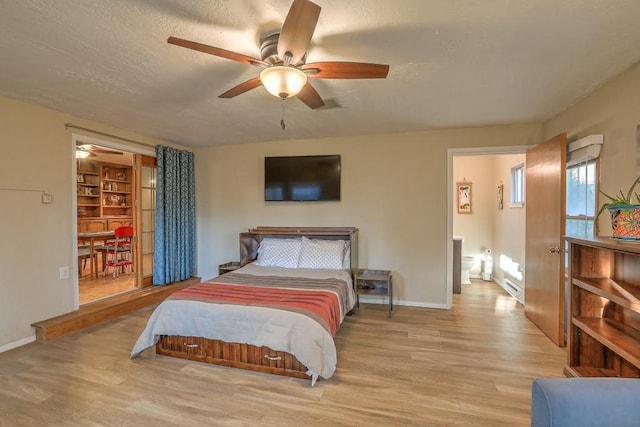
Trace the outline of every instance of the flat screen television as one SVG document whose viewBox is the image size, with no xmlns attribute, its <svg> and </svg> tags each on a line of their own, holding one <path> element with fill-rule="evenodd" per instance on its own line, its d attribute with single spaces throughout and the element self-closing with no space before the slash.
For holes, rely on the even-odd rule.
<svg viewBox="0 0 640 427">
<path fill-rule="evenodd" d="M 312 156 L 265 157 L 265 201 L 339 201 L 341 193 L 341 164 L 339 155 L 316 155 Z"/>
</svg>

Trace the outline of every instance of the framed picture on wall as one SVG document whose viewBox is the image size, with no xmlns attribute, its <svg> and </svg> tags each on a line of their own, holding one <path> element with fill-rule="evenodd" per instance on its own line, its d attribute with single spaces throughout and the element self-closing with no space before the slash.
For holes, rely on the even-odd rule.
<svg viewBox="0 0 640 427">
<path fill-rule="evenodd" d="M 502 210 L 503 208 L 503 184 L 500 184 L 497 188 L 497 208 L 498 210 Z"/>
<path fill-rule="evenodd" d="M 465 182 L 459 182 L 456 184 L 457 192 L 457 209 L 458 213 L 472 213 L 472 183 L 464 181 Z"/>
</svg>

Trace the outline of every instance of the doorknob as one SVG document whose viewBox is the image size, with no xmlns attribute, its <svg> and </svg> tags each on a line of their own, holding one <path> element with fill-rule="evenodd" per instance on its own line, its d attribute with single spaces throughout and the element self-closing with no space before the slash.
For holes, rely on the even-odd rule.
<svg viewBox="0 0 640 427">
<path fill-rule="evenodd" d="M 550 247 L 549 249 L 549 253 L 559 253 L 559 254 L 567 252 L 567 250 L 563 248 L 557 247 Z"/>
</svg>

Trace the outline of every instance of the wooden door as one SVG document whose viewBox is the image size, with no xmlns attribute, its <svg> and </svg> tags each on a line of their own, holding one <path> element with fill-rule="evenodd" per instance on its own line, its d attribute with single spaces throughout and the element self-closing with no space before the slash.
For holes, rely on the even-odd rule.
<svg viewBox="0 0 640 427">
<path fill-rule="evenodd" d="M 526 224 L 525 287 L 525 314 L 534 324 L 560 346 L 564 345 L 564 292 L 565 272 L 564 257 L 565 209 L 566 153 L 566 134 L 562 134 L 526 152 Z"/>
</svg>

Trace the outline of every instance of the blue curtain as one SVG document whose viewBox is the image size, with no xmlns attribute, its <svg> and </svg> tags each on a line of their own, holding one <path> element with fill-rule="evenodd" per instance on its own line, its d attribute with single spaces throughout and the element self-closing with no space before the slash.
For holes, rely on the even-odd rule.
<svg viewBox="0 0 640 427">
<path fill-rule="evenodd" d="M 195 275 L 195 186 L 193 153 L 164 146 L 156 146 L 157 162 L 156 208 L 155 223 L 155 239 L 153 277 L 153 285 L 163 285 L 187 279 Z"/>
</svg>

